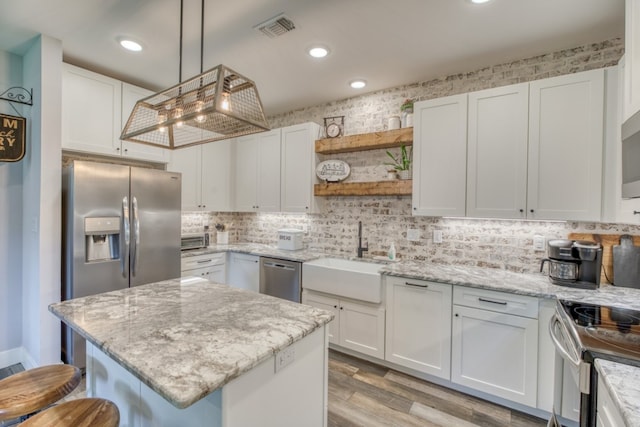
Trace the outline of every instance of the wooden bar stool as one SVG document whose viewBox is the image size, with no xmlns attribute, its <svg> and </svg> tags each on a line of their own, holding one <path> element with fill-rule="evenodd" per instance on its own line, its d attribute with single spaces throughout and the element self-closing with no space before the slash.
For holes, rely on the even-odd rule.
<svg viewBox="0 0 640 427">
<path fill-rule="evenodd" d="M 38 411 L 56 402 L 68 394 L 77 387 L 81 380 L 81 372 L 76 366 L 59 364 L 43 366 L 14 374 L 0 381 L 0 421 L 18 418 Z"/>
<path fill-rule="evenodd" d="M 118 408 L 114 403 L 108 400 L 99 398 L 80 398 L 56 405 L 45 410 L 31 417 L 17 426 L 19 427 L 46 427 L 50 426 L 63 427 L 118 427 L 120 418 Z"/>
</svg>

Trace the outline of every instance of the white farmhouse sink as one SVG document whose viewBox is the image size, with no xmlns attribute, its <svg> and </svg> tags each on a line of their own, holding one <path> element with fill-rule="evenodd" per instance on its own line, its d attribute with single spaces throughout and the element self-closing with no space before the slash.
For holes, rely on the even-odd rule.
<svg viewBox="0 0 640 427">
<path fill-rule="evenodd" d="M 376 303 L 381 302 L 382 285 L 379 271 L 382 266 L 381 264 L 332 258 L 321 258 L 316 260 L 303 263 L 302 288 L 359 300 Z"/>
</svg>

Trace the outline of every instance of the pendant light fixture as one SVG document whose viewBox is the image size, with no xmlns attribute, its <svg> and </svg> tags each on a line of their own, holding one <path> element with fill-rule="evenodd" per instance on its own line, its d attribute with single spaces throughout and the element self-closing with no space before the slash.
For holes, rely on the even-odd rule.
<svg viewBox="0 0 640 427">
<path fill-rule="evenodd" d="M 179 84 L 163 91 L 140 100 L 136 103 L 119 139 L 170 149 L 182 148 L 269 130 L 255 82 L 221 64 L 203 73 L 204 29 L 204 12 L 205 0 L 201 1 L 201 41 L 200 74 L 182 83 L 182 60 L 183 0 L 180 1 L 180 55 Z"/>
</svg>

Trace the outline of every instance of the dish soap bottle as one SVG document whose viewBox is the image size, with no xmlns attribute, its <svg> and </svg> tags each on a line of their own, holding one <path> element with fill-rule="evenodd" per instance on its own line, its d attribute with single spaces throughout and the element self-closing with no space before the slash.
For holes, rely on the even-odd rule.
<svg viewBox="0 0 640 427">
<path fill-rule="evenodd" d="M 393 242 L 392 242 L 388 251 L 388 256 L 389 260 L 395 260 L 396 258 L 396 250 Z"/>
</svg>

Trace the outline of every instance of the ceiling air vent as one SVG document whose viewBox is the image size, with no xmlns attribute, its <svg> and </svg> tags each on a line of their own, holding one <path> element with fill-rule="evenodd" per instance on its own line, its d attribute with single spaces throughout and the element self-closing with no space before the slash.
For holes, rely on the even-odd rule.
<svg viewBox="0 0 640 427">
<path fill-rule="evenodd" d="M 254 28 L 271 38 L 279 37 L 280 36 L 295 29 L 295 24 L 288 17 L 283 14 L 280 14 L 266 21 L 255 26 Z"/>
</svg>

